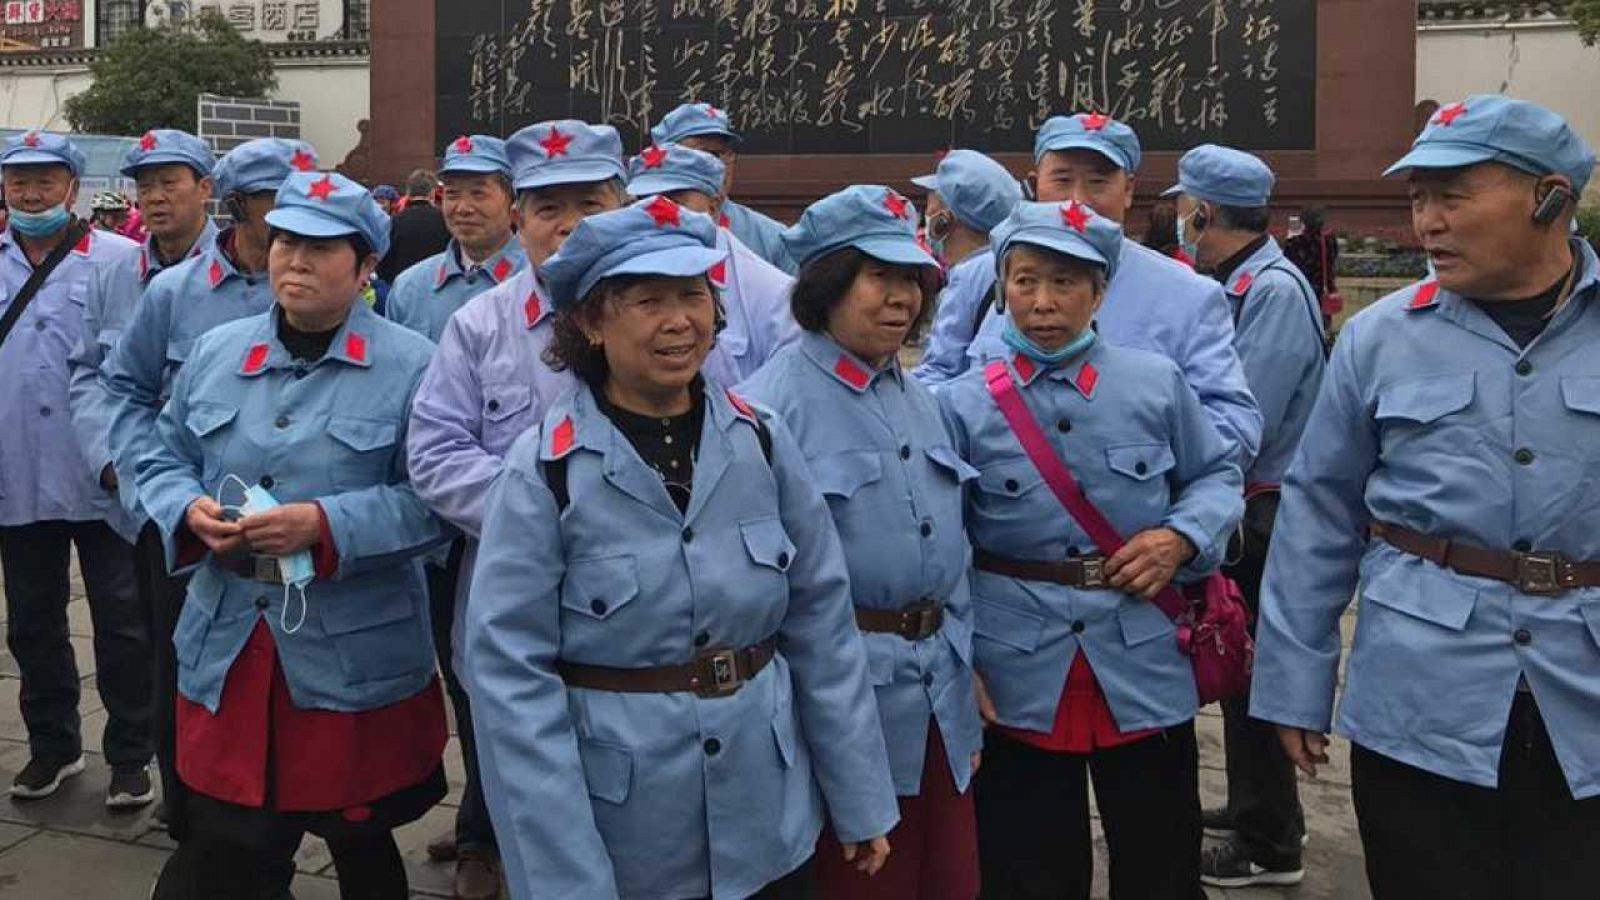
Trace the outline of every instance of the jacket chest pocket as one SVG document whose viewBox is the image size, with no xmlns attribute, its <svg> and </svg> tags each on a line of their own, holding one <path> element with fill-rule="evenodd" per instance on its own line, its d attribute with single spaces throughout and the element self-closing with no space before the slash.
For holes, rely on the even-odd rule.
<svg viewBox="0 0 1600 900">
<path fill-rule="evenodd" d="M 1409 444 L 1424 442 L 1426 448 L 1452 455 L 1459 451 L 1462 437 L 1452 426 L 1475 425 L 1474 419 L 1469 410 L 1476 396 L 1475 372 L 1454 375 L 1432 376 L 1407 380 L 1387 387 L 1379 392 L 1374 417 L 1378 421 L 1384 453 L 1390 454 Z"/>
<path fill-rule="evenodd" d="M 355 490 L 388 482 L 399 431 L 397 424 L 389 420 L 344 416 L 336 416 L 329 419 L 327 430 L 332 443 L 332 451 L 329 470 L 333 486 L 343 490 Z"/>
<path fill-rule="evenodd" d="M 317 593 L 307 598 L 310 604 L 320 612 L 323 630 L 330 637 L 349 684 L 359 684 L 404 676 L 433 667 L 431 643 L 413 603 L 413 594 L 406 589 L 389 587 L 379 596 L 355 596 L 337 597 Z"/>
<path fill-rule="evenodd" d="M 226 454 L 229 439 L 233 433 L 238 411 L 238 406 L 216 403 L 193 403 L 188 410 L 183 424 L 201 448 L 201 483 L 207 490 L 215 490 Z"/>
<path fill-rule="evenodd" d="M 1588 462 L 1600 460 L 1600 377 L 1562 377 L 1560 384 L 1563 405 L 1569 414 L 1564 425 L 1572 431 L 1571 436 L 1581 458 Z"/>
<path fill-rule="evenodd" d="M 882 475 L 882 465 L 877 452 L 872 450 L 838 452 L 819 457 L 812 464 L 813 476 L 819 490 L 830 502 L 848 501 L 863 488 L 880 480 Z"/>
<path fill-rule="evenodd" d="M 750 588 L 752 596 L 761 597 L 772 596 L 787 599 L 788 588 L 787 573 L 794 561 L 795 549 L 778 517 L 768 517 L 741 521 L 738 526 L 751 568 Z"/>
<path fill-rule="evenodd" d="M 508 448 L 528 425 L 527 416 L 533 402 L 532 389 L 526 384 L 495 382 L 484 385 L 481 414 L 484 447 L 492 452 L 502 451 Z"/>
<path fill-rule="evenodd" d="M 579 621 L 603 622 L 609 620 L 635 599 L 639 591 L 636 558 L 630 554 L 615 555 L 575 560 L 568 564 L 561 591 L 561 601 L 563 609 L 575 615 Z"/>
</svg>

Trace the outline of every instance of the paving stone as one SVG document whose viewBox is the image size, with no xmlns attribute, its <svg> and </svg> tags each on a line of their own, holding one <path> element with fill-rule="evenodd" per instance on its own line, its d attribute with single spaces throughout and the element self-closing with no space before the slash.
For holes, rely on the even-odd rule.
<svg viewBox="0 0 1600 900">
<path fill-rule="evenodd" d="M 0 854 L 0 896 L 42 900 L 144 900 L 168 854 L 159 850 L 131 843 L 46 831 L 30 837 Z"/>
<path fill-rule="evenodd" d="M 18 844 L 23 840 L 37 833 L 40 829 L 18 824 L 0 822 L 0 852 Z"/>
</svg>

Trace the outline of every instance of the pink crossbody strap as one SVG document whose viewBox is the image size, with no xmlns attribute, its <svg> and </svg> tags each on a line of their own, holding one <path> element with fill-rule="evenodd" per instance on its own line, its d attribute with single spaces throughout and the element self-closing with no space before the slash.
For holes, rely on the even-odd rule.
<svg viewBox="0 0 1600 900">
<path fill-rule="evenodd" d="M 1058 500 L 1095 543 L 1102 554 L 1108 557 L 1113 555 L 1126 543 L 1115 527 L 1091 501 L 1052 446 L 1028 408 L 1011 373 L 1003 361 L 991 361 L 985 368 L 985 382 L 990 393 L 1028 457 Z M 1170 586 L 1153 600 L 1171 618 L 1177 619 L 1188 612 L 1189 605 L 1177 590 Z"/>
</svg>

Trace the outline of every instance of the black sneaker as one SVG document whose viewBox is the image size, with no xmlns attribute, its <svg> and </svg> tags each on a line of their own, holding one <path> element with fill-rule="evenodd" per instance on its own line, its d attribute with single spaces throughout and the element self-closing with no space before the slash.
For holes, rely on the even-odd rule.
<svg viewBox="0 0 1600 900">
<path fill-rule="evenodd" d="M 114 768 L 107 792 L 106 805 L 111 810 L 125 810 L 143 807 L 154 800 L 155 792 L 148 766 Z"/>
<path fill-rule="evenodd" d="M 10 791 L 12 798 L 27 800 L 45 798 L 55 793 L 65 779 L 81 774 L 85 769 L 85 759 L 82 755 L 67 763 L 52 763 L 33 757 L 15 777 Z"/>
<path fill-rule="evenodd" d="M 1238 830 L 1230 809 L 1226 806 L 1216 808 L 1202 809 L 1201 822 L 1205 835 L 1220 839 L 1228 839 L 1234 837 Z"/>
<path fill-rule="evenodd" d="M 1304 875 L 1303 865 L 1298 857 L 1286 865 L 1263 866 L 1249 859 L 1242 845 L 1236 841 L 1230 840 L 1207 848 L 1203 853 L 1201 861 L 1201 882 L 1208 886 L 1223 888 L 1237 888 L 1258 885 L 1294 886 L 1300 884 Z"/>
</svg>

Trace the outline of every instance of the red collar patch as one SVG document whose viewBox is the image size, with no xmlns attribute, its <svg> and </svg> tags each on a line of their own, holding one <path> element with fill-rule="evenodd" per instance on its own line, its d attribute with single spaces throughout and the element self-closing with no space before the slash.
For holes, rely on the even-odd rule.
<svg viewBox="0 0 1600 900">
<path fill-rule="evenodd" d="M 213 260 L 209 268 L 208 275 L 210 285 L 214 290 L 225 280 L 226 274 L 219 260 Z"/>
<path fill-rule="evenodd" d="M 247 375 L 254 375 L 261 371 L 270 353 L 270 346 L 265 343 L 259 343 L 251 346 L 244 361 L 242 372 Z"/>
<path fill-rule="evenodd" d="M 451 271 L 448 259 L 443 259 L 439 264 L 436 277 L 435 289 L 442 287 L 449 279 Z"/>
<path fill-rule="evenodd" d="M 644 168 L 649 169 L 658 168 L 663 165 L 668 156 L 668 152 L 662 147 L 652 145 L 644 149 L 641 153 L 641 158 Z"/>
<path fill-rule="evenodd" d="M 708 272 L 709 277 L 714 286 L 721 288 L 727 287 L 726 266 L 726 259 L 716 263 Z"/>
<path fill-rule="evenodd" d="M 364 336 L 359 333 L 352 331 L 347 333 L 345 344 L 345 354 L 353 361 L 357 363 L 367 363 L 367 342 Z"/>
<path fill-rule="evenodd" d="M 531 290 L 524 304 L 526 327 L 531 328 L 537 324 L 542 314 L 542 304 L 538 295 L 537 291 Z"/>
<path fill-rule="evenodd" d="M 1253 285 L 1254 279 L 1250 273 L 1246 272 L 1241 274 L 1235 281 L 1230 291 L 1235 295 L 1242 296 L 1246 294 Z"/>
<path fill-rule="evenodd" d="M 496 283 L 503 282 L 512 271 L 513 265 L 508 258 L 502 257 L 490 272 Z"/>
<path fill-rule="evenodd" d="M 139 259 L 139 274 L 141 282 L 147 280 L 149 276 L 150 262 L 149 251 L 147 246 L 141 253 Z"/>
<path fill-rule="evenodd" d="M 1427 308 L 1435 304 L 1439 288 L 1438 281 L 1429 281 L 1419 287 L 1408 305 L 1409 309 L 1415 310 Z"/>
<path fill-rule="evenodd" d="M 1082 366 L 1074 382 L 1079 391 L 1086 397 L 1092 397 L 1099 378 L 1098 370 L 1091 363 L 1086 361 Z"/>
<path fill-rule="evenodd" d="M 575 444 L 575 427 L 572 419 L 568 416 L 561 421 L 552 432 L 551 437 L 550 450 L 552 457 L 559 458 L 568 453 Z"/>
<path fill-rule="evenodd" d="M 74 252 L 86 256 L 90 253 L 93 229 L 86 231 L 74 248 Z"/>
<path fill-rule="evenodd" d="M 726 389 L 726 396 L 736 412 L 740 417 L 744 418 L 752 423 L 756 423 L 756 415 L 752 407 L 740 396 L 731 389 Z"/>
<path fill-rule="evenodd" d="M 569 146 L 574 138 L 562 134 L 559 130 L 552 128 L 549 134 L 537 144 L 544 150 L 547 158 L 552 160 L 560 156 L 569 154 Z"/>
<path fill-rule="evenodd" d="M 836 363 L 833 370 L 835 375 L 858 391 L 866 390 L 871 378 L 869 373 L 847 356 L 841 354 Z"/>
<path fill-rule="evenodd" d="M 1012 363 L 1015 370 L 1025 383 L 1030 382 L 1033 378 L 1037 371 L 1037 366 L 1031 359 L 1019 353 L 1014 356 Z"/>
<path fill-rule="evenodd" d="M 719 217 L 719 227 L 726 228 L 731 228 L 731 221 L 726 213 L 722 213 Z"/>
</svg>

